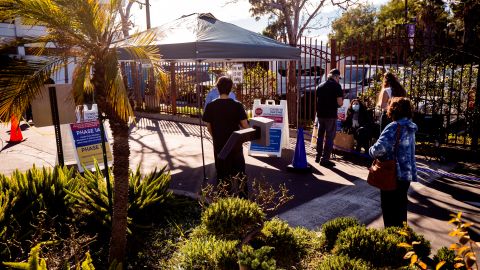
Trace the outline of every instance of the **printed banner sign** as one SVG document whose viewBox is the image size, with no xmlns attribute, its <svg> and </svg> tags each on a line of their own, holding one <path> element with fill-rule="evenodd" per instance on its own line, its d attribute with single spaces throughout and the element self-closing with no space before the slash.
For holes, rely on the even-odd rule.
<svg viewBox="0 0 480 270">
<path fill-rule="evenodd" d="M 101 164 L 103 165 L 103 158 L 102 143 L 99 122 L 97 121 L 93 121 L 89 122 L 77 123 L 70 124 L 70 129 L 72 137 L 74 144 L 75 151 L 75 155 L 80 172 L 84 172 L 83 171 L 82 165 L 88 168 L 93 168 L 95 159 Z M 112 158 L 107 136 L 105 134 L 105 143 L 107 155 L 107 159 L 111 162 Z"/>
<path fill-rule="evenodd" d="M 270 130 L 270 142 L 269 146 L 263 146 L 256 144 L 252 142 L 250 145 L 249 154 L 262 154 L 275 155 L 280 158 L 282 147 L 288 143 L 288 125 L 287 112 L 286 101 L 282 100 L 280 105 L 276 105 L 273 100 L 267 100 L 265 104 L 261 104 L 259 100 L 254 100 L 253 111 L 253 117 L 259 117 L 259 116 L 275 120 Z"/>
</svg>

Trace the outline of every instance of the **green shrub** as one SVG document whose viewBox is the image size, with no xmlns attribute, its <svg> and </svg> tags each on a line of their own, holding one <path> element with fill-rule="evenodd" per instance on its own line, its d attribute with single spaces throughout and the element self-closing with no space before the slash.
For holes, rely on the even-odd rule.
<svg viewBox="0 0 480 270">
<path fill-rule="evenodd" d="M 129 223 L 136 225 L 143 223 L 147 223 L 158 215 L 158 211 L 165 201 L 172 198 L 172 193 L 168 189 L 170 181 L 170 174 L 166 171 L 166 167 L 158 171 L 156 168 L 153 172 L 143 176 L 140 173 L 139 165 L 135 172 L 130 171 L 129 180 L 129 206 L 128 211 Z M 97 162 L 95 162 L 95 171 L 85 170 L 84 176 L 79 176 L 78 181 L 83 184 L 81 189 L 74 193 L 69 192 L 69 196 L 75 199 L 76 206 L 76 210 L 86 216 L 109 229 L 111 222 L 111 216 L 109 210 L 108 193 L 104 176 Z M 109 179 L 113 188 L 113 175 L 111 170 L 109 170 Z"/>
<path fill-rule="evenodd" d="M 221 240 L 217 239 L 213 236 L 202 238 L 203 239 L 194 238 L 187 240 L 179 249 L 176 255 L 176 267 L 180 269 L 190 270 L 217 269 L 222 269 L 229 270 L 238 268 L 237 257 L 237 251 L 236 247 L 238 241 Z"/>
<path fill-rule="evenodd" d="M 324 248 L 329 251 L 333 248 L 337 239 L 337 235 L 342 231 L 350 227 L 356 226 L 360 225 L 359 221 L 355 218 L 351 217 L 340 217 L 328 221 L 322 225 L 321 230 Z"/>
<path fill-rule="evenodd" d="M 238 198 L 224 198 L 210 205 L 202 214 L 201 220 L 207 231 L 212 235 L 214 235 L 224 239 L 235 240 L 243 239 L 248 233 L 261 226 L 265 219 L 265 215 L 258 205 L 250 201 Z"/>
<path fill-rule="evenodd" d="M 46 260 L 40 257 L 40 252 L 43 245 L 52 245 L 56 243 L 50 241 L 48 242 L 41 242 L 36 245 L 30 250 L 27 262 L 2 262 L 3 265 L 12 269 L 36 270 L 48 270 Z M 80 268 L 78 267 L 75 269 L 88 270 L 95 270 L 95 266 L 94 268 L 91 257 L 89 252 L 86 252 L 84 260 L 80 264 Z M 64 267 L 67 269 L 70 269 L 70 266 L 68 264 Z"/>
<path fill-rule="evenodd" d="M 401 242 L 398 236 L 387 232 L 386 230 L 368 229 L 363 226 L 349 227 L 344 231 L 339 233 L 337 241 L 333 250 L 334 254 L 341 254 L 346 255 L 352 258 L 362 259 L 377 267 L 383 267 L 388 266 L 393 267 L 397 267 L 408 264 L 409 261 L 402 259 L 406 252 L 406 250 L 397 246 Z"/>
<path fill-rule="evenodd" d="M 274 248 L 273 253 L 278 266 L 281 267 L 287 267 L 299 264 L 302 259 L 311 252 L 319 247 L 320 243 L 319 238 L 314 232 L 303 228 L 292 228 L 285 222 L 276 218 L 275 218 L 270 221 L 266 221 L 259 237 L 255 240 L 251 242 L 253 246 L 270 246 Z"/>
<path fill-rule="evenodd" d="M 352 259 L 347 256 L 343 255 L 330 255 L 326 257 L 325 256 L 316 269 L 319 270 L 371 270 L 373 267 L 366 262 L 360 259 Z"/>
<path fill-rule="evenodd" d="M 24 250 L 29 250 L 32 238 L 35 234 L 39 241 L 49 240 L 49 236 L 44 236 L 40 233 L 37 234 L 36 221 L 42 219 L 43 223 L 58 234 L 63 234 L 69 231 L 65 225 L 73 216 L 71 211 L 72 201 L 66 198 L 66 191 L 75 192 L 79 186 L 74 177 L 74 172 L 73 168 L 60 167 L 39 169 L 34 166 L 24 173 L 17 170 L 9 177 L 0 174 L 0 261 L 7 260 L 14 260 L 21 256 L 25 256 Z"/>
<path fill-rule="evenodd" d="M 441 270 L 456 270 L 456 269 L 460 270 L 464 270 L 466 269 L 464 266 L 457 268 L 454 267 L 456 260 L 455 262 L 456 255 L 454 250 L 451 250 L 446 247 L 443 247 L 438 250 L 436 255 L 432 258 L 436 265 L 437 264 L 442 261 L 446 262 L 445 263 L 440 269 Z"/>
<path fill-rule="evenodd" d="M 264 246 L 259 249 L 255 250 L 250 246 L 246 245 L 242 247 L 242 251 L 238 253 L 238 261 L 240 265 L 249 267 L 249 269 L 256 270 L 256 269 L 263 270 L 276 270 L 276 261 L 272 258 L 271 253 L 273 249 L 272 247 Z"/>
<path fill-rule="evenodd" d="M 205 238 L 210 236 L 210 234 L 208 230 L 206 229 L 205 225 L 201 224 L 197 226 L 190 232 L 189 238 L 193 238 L 200 239 Z"/>
<path fill-rule="evenodd" d="M 389 227 L 384 229 L 386 233 L 391 234 L 398 238 L 399 243 L 407 243 L 411 244 L 418 241 L 418 244 L 413 245 L 413 250 L 418 257 L 425 259 L 430 255 L 431 251 L 431 245 L 429 241 L 424 238 L 425 237 L 416 233 L 409 227 L 404 228 L 396 227 Z M 410 251 L 409 249 L 405 251 Z"/>
</svg>

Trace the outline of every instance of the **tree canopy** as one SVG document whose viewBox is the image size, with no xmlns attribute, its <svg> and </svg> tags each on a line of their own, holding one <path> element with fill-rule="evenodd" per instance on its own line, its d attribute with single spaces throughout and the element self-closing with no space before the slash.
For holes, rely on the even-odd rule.
<svg viewBox="0 0 480 270">
<path fill-rule="evenodd" d="M 372 5 L 367 4 L 365 5 L 359 5 L 356 7 L 351 8 L 343 13 L 342 16 L 332 22 L 332 32 L 329 36 L 336 39 L 339 43 L 346 43 L 352 40 L 355 40 L 362 37 L 369 36 L 375 31 L 376 15 L 376 8 Z"/>
</svg>

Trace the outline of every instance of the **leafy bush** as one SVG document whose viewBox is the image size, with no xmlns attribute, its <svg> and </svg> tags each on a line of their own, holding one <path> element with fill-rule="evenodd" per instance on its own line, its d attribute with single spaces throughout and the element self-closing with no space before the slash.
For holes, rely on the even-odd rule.
<svg viewBox="0 0 480 270">
<path fill-rule="evenodd" d="M 207 231 L 212 235 L 214 235 L 224 239 L 235 240 L 243 239 L 248 233 L 261 226 L 265 219 L 265 215 L 258 205 L 250 201 L 238 198 L 224 198 L 210 205 L 202 214 L 201 220 Z"/>
<path fill-rule="evenodd" d="M 251 242 L 253 246 L 270 246 L 274 248 L 273 253 L 279 267 L 284 267 L 293 266 L 299 264 L 302 259 L 312 251 L 318 248 L 320 243 L 318 236 L 313 232 L 303 228 L 292 228 L 285 222 L 276 218 L 275 218 L 270 221 L 266 221 L 259 237 L 255 240 Z"/>
<path fill-rule="evenodd" d="M 187 240 L 179 249 L 174 260 L 176 268 L 188 270 L 213 269 L 222 269 L 229 270 L 238 268 L 237 257 L 237 251 L 236 247 L 238 241 L 219 240 L 212 236 L 200 239 L 194 238 Z"/>
<path fill-rule="evenodd" d="M 409 263 L 403 259 L 405 253 L 405 249 L 397 246 L 401 242 L 398 236 L 389 232 L 384 230 L 370 229 L 363 226 L 349 227 L 344 231 L 339 233 L 337 241 L 333 250 L 334 254 L 341 254 L 346 255 L 352 258 L 362 259 L 372 264 L 377 267 L 383 267 L 387 266 L 394 267 L 398 267 Z"/>
<path fill-rule="evenodd" d="M 398 227 L 389 227 L 384 229 L 386 233 L 391 234 L 397 237 L 400 243 L 415 243 L 411 248 L 407 248 L 407 251 L 410 251 L 412 249 L 419 258 L 426 258 L 430 255 L 431 251 L 431 246 L 430 242 L 423 237 L 423 236 L 416 233 L 409 227 L 400 228 Z"/>
<path fill-rule="evenodd" d="M 321 231 L 324 242 L 323 244 L 326 250 L 329 251 L 333 248 L 337 239 L 338 234 L 346 229 L 350 227 L 358 226 L 360 225 L 359 221 L 355 218 L 351 217 L 340 217 L 328 221 L 322 225 Z"/>
<path fill-rule="evenodd" d="M 40 252 L 43 245 L 49 245 L 56 244 L 53 242 L 41 242 L 36 245 L 30 250 L 29 255 L 27 262 L 3 262 L 3 265 L 13 269 L 41 270 L 48 270 L 46 260 L 40 257 Z M 85 253 L 85 258 L 79 265 L 76 269 L 87 270 L 95 270 L 92 261 L 89 251 Z M 70 265 L 69 267 L 68 263 L 65 267 L 66 269 L 70 269 Z"/>
<path fill-rule="evenodd" d="M 319 270 L 346 270 L 344 269 L 353 270 L 371 270 L 372 266 L 366 262 L 360 259 L 352 259 L 347 256 L 343 255 L 331 255 L 323 258 L 323 259 L 320 263 L 316 269 Z"/>
<path fill-rule="evenodd" d="M 454 269 L 464 270 L 465 268 L 466 267 L 455 268 L 454 266 L 456 262 L 455 261 L 456 256 L 455 251 L 451 250 L 446 247 L 443 247 L 438 250 L 436 255 L 433 258 L 433 259 L 436 265 L 437 264 L 443 261 L 445 262 L 441 268 L 439 269 L 444 270 L 456 270 Z"/>
<path fill-rule="evenodd" d="M 156 168 L 153 172 L 143 176 L 140 173 L 139 165 L 135 172 L 130 171 L 129 180 L 129 202 L 128 215 L 130 224 L 137 224 L 150 221 L 154 217 L 158 215 L 157 211 L 166 200 L 172 198 L 172 194 L 168 189 L 170 178 L 170 174 L 166 171 L 166 167 L 158 171 Z M 76 206 L 76 210 L 82 214 L 109 228 L 111 223 L 111 217 L 109 209 L 108 194 L 104 176 L 97 162 L 95 162 L 95 172 L 85 170 L 84 176 L 78 176 L 78 181 L 82 184 L 82 188 L 74 193 L 69 191 L 69 196 L 75 199 Z M 110 181 L 112 181 L 111 186 L 113 186 L 113 173 L 109 170 Z"/>
<path fill-rule="evenodd" d="M 256 270 L 256 269 L 263 270 L 276 270 L 276 261 L 271 257 L 271 253 L 273 249 L 272 247 L 264 246 L 259 249 L 255 250 L 250 246 L 246 245 L 242 247 L 242 251 L 238 253 L 239 263 L 240 265 L 249 267 L 249 269 Z"/>
<path fill-rule="evenodd" d="M 30 241 L 37 232 L 35 221 L 41 218 L 58 234 L 62 234 L 67 231 L 65 225 L 72 216 L 71 211 L 72 201 L 66 198 L 66 191 L 74 192 L 79 188 L 74 178 L 74 171 L 65 167 L 56 167 L 52 169 L 43 168 L 39 169 L 34 166 L 24 173 L 17 170 L 9 177 L 0 174 L 0 229 L 0 261 L 5 260 L 13 260 L 21 256 L 25 256 L 22 251 L 30 248 Z M 37 239 L 41 242 L 49 239 Z M 40 234 L 36 238 L 43 238 Z"/>
</svg>

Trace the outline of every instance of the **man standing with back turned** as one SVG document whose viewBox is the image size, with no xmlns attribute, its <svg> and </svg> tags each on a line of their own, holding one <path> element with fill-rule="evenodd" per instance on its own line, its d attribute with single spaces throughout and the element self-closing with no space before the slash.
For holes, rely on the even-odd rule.
<svg viewBox="0 0 480 270">
<path fill-rule="evenodd" d="M 247 116 L 242 104 L 228 97 L 233 85 L 232 79 L 225 77 L 220 77 L 217 82 L 217 86 L 220 97 L 207 104 L 203 117 L 203 121 L 207 123 L 208 130 L 211 135 L 213 140 L 215 163 L 217 174 L 217 180 L 220 182 L 224 181 L 233 176 L 245 173 L 245 162 L 242 145 L 237 145 L 226 158 L 226 160 L 219 160 L 218 155 L 228 140 L 231 134 L 235 131 L 249 127 L 247 120 Z"/>
<path fill-rule="evenodd" d="M 316 162 L 325 167 L 332 167 L 336 165 L 330 160 L 330 156 L 333 149 L 333 143 L 336 133 L 337 109 L 343 105 L 343 92 L 339 83 L 340 77 L 340 71 L 337 69 L 332 69 L 329 73 L 327 80 L 318 87 L 316 91 L 316 109 L 318 121 L 317 152 L 315 162 Z"/>
</svg>

